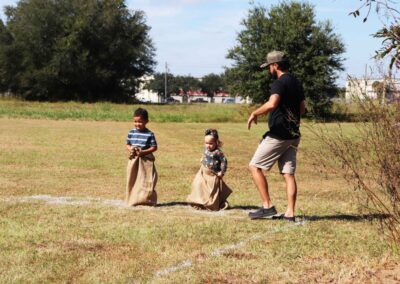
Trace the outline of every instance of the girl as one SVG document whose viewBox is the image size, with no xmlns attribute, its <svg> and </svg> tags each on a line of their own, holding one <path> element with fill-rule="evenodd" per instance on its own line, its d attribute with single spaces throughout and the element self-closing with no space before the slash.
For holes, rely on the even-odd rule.
<svg viewBox="0 0 400 284">
<path fill-rule="evenodd" d="M 204 139 L 205 147 L 202 159 L 201 160 L 201 166 L 194 179 L 192 185 L 192 191 L 187 200 L 188 203 L 198 208 L 211 210 L 213 211 L 217 211 L 221 209 L 227 209 L 229 206 L 227 199 L 232 192 L 222 179 L 227 169 L 227 161 L 221 149 L 222 143 L 219 139 L 217 130 L 213 129 L 206 129 Z"/>
</svg>

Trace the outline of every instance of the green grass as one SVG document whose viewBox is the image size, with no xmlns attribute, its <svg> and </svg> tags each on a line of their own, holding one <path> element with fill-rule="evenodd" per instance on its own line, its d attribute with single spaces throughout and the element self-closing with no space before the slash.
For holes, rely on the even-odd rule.
<svg viewBox="0 0 400 284">
<path fill-rule="evenodd" d="M 246 105 L 231 104 L 227 105 L 221 104 L 185 104 L 163 105 L 132 105 L 105 103 L 84 104 L 75 102 L 56 103 L 38 102 L 31 102 L 12 99 L 0 99 L 0 117 L 15 118 L 49 119 L 56 120 L 78 120 L 101 121 L 128 121 L 132 119 L 132 114 L 135 109 L 139 107 L 145 107 L 149 112 L 150 120 L 154 122 L 242 122 L 246 121 L 250 111 L 250 107 Z"/>
<path fill-rule="evenodd" d="M 247 216 L 249 206 L 259 206 L 260 200 L 247 170 L 247 165 L 265 128 L 261 122 L 248 132 L 245 123 L 166 123 L 150 122 L 148 127 L 155 132 L 160 149 L 155 153 L 159 180 L 157 187 L 159 207 L 154 208 L 140 207 L 132 209 L 104 205 L 104 200 L 123 200 L 125 192 L 125 169 L 127 160 L 124 146 L 126 134 L 132 126 L 131 122 L 106 121 L 34 120 L 6 116 L 0 119 L 0 283 L 50 282 L 93 283 L 289 283 L 377 283 L 389 281 L 398 282 L 400 256 L 377 230 L 377 219 L 371 221 L 361 218 L 351 189 L 339 175 L 322 172 L 312 155 L 322 145 L 311 135 L 307 124 L 303 126 L 303 136 L 299 151 L 297 176 L 299 188 L 297 216 L 315 216 L 301 226 L 288 228 L 289 223 L 278 221 L 250 221 Z M 229 163 L 226 182 L 234 190 L 229 200 L 233 209 L 225 212 L 207 213 L 179 205 L 190 192 L 190 184 L 199 166 L 203 140 L 203 129 L 215 126 L 219 131 Z M 272 198 L 279 211 L 283 211 L 286 204 L 284 182 L 274 167 L 268 176 Z M 87 204 L 50 204 L 42 200 L 19 200 L 24 197 L 34 195 L 68 196 L 79 200 L 93 200 Z M 193 265 L 159 276 L 155 273 L 181 264 L 189 259 Z M 216 256 L 211 255 L 217 250 L 235 244 L 241 244 Z M 355 125 L 350 123 L 342 125 L 345 133 L 353 133 Z M 337 131 L 337 125 L 326 125 L 328 131 Z"/>
</svg>

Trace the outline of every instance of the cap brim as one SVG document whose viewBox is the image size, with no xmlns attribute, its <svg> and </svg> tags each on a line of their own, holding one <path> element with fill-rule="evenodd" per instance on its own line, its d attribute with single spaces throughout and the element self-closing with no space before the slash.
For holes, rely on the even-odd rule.
<svg viewBox="0 0 400 284">
<path fill-rule="evenodd" d="M 265 62 L 266 63 L 261 64 L 260 67 L 260 68 L 264 68 L 268 67 L 269 64 Z"/>
</svg>

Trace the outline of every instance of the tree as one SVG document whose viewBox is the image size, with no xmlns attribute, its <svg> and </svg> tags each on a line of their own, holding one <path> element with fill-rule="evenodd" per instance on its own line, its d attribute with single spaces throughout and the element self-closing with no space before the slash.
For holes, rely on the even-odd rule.
<svg viewBox="0 0 400 284">
<path fill-rule="evenodd" d="M 0 44 L 0 57 L 0 62 L 6 62 L 5 59 L 9 56 L 7 55 L 11 52 L 10 45 L 12 41 L 12 37 L 11 35 L 7 30 L 2 20 L 0 18 Z M 12 64 L 11 66 L 7 66 L 4 64 L 0 64 L 0 93 L 2 93 L 8 90 L 11 86 L 7 83 L 11 81 L 10 75 L 7 71 L 7 70 L 12 68 Z M 9 65 L 12 62 L 8 62 Z"/>
<path fill-rule="evenodd" d="M 165 90 L 165 74 L 163 73 L 154 73 L 153 75 L 153 79 L 149 80 L 144 87 L 145 88 L 149 90 L 151 90 L 155 92 L 160 96 L 164 96 Z M 170 95 L 171 91 L 171 85 L 170 85 L 173 81 L 174 77 L 173 74 L 168 73 L 167 76 L 167 95 Z"/>
<path fill-rule="evenodd" d="M 216 93 L 226 90 L 224 78 L 224 76 L 222 75 L 215 74 L 211 73 L 202 77 L 200 84 L 200 87 L 203 92 L 207 93 L 209 97 L 211 97 Z"/>
<path fill-rule="evenodd" d="M 12 35 L 10 42 L 0 42 L 0 70 L 7 75 L 7 88 L 23 98 L 33 100 L 75 100 L 91 102 L 102 100 L 121 102 L 130 100 L 139 83 L 139 78 L 145 74 L 152 72 L 154 64 L 154 48 L 148 33 L 150 28 L 146 25 L 143 11 L 129 11 L 123 0 L 20 0 L 15 7 L 8 6 L 4 9 L 7 19 L 5 26 L 0 28 L 0 34 Z"/>
<path fill-rule="evenodd" d="M 363 22 L 366 22 L 370 14 L 372 7 L 374 6 L 378 15 L 383 9 L 385 17 L 386 18 L 391 21 L 390 26 L 384 25 L 382 29 L 378 30 L 373 37 L 381 38 L 383 39 L 382 46 L 380 50 L 376 52 L 375 58 L 380 59 L 387 57 L 390 57 L 389 69 L 392 70 L 393 66 L 396 66 L 396 68 L 400 68 L 400 26 L 399 22 L 400 18 L 400 11 L 393 7 L 398 3 L 398 1 L 376 0 L 362 0 L 362 4 L 357 10 L 350 12 L 349 16 L 350 15 L 357 17 L 361 15 L 360 12 L 363 8 L 367 9 L 367 13 L 368 14 L 364 15 Z"/>
<path fill-rule="evenodd" d="M 169 73 L 167 75 L 167 96 L 169 96 L 173 93 L 176 94 L 181 92 L 181 91 L 185 92 L 189 91 L 198 90 L 200 84 L 198 79 L 191 76 L 190 75 L 182 76 L 179 75 L 175 76 Z M 152 90 L 158 93 L 159 95 L 164 94 L 165 90 L 165 73 L 154 73 L 154 78 L 147 83 L 145 87 L 147 89 Z"/>
<path fill-rule="evenodd" d="M 308 3 L 284 2 L 268 10 L 262 6 L 253 6 L 249 11 L 247 18 L 242 21 L 244 28 L 237 36 L 238 44 L 228 51 L 227 58 L 234 61 L 233 67 L 226 72 L 229 78 L 231 92 L 251 97 L 254 102 L 263 102 L 268 98 L 266 94 L 272 80 L 259 66 L 265 59 L 266 54 L 273 50 L 284 50 L 290 59 L 292 70 L 296 77 L 302 81 L 306 97 L 307 108 L 316 116 L 322 116 L 329 112 L 331 103 L 329 99 L 337 93 L 337 87 L 335 83 L 337 76 L 337 72 L 343 70 L 341 55 L 344 51 L 344 46 L 339 36 L 333 33 L 333 29 L 329 21 L 315 24 L 314 8 Z"/>
<path fill-rule="evenodd" d="M 181 91 L 185 92 L 199 90 L 200 88 L 199 79 L 196 78 L 190 75 L 183 75 L 185 76 L 177 75 L 179 76 L 175 76 L 172 83 L 171 92 L 175 93 L 179 93 Z"/>
<path fill-rule="evenodd" d="M 175 76 L 169 73 L 167 75 L 167 96 L 168 96 L 182 92 L 195 91 L 200 90 L 208 94 L 208 96 L 212 97 L 214 93 L 226 90 L 225 74 L 220 75 L 211 73 L 211 74 L 206 75 L 200 79 L 193 77 L 189 75 L 179 75 Z M 153 73 L 154 78 L 148 82 L 145 86 L 146 89 L 151 90 L 158 93 L 159 95 L 163 95 L 165 91 L 165 73 Z"/>
</svg>

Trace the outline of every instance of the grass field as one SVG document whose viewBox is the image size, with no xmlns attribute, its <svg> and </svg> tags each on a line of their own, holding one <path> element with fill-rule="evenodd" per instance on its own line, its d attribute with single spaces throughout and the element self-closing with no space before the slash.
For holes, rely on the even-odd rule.
<svg viewBox="0 0 400 284">
<path fill-rule="evenodd" d="M 157 186 L 159 206 L 154 208 L 142 207 L 128 208 L 123 206 L 126 158 L 124 148 L 126 134 L 132 126 L 129 121 L 91 121 L 13 118 L 3 114 L 0 123 L 0 283 L 52 282 L 85 283 L 111 282 L 117 283 L 400 283 L 400 257 L 398 252 L 388 244 L 378 231 L 376 215 L 360 215 L 351 189 L 341 177 L 320 171 L 312 157 L 312 151 L 322 146 L 310 134 L 307 127 L 303 127 L 303 137 L 298 156 L 298 177 L 299 193 L 297 208 L 298 224 L 270 220 L 252 221 L 247 218 L 248 211 L 261 203 L 246 168 L 265 126 L 262 122 L 249 132 L 244 123 L 168 123 L 150 122 L 148 127 L 156 133 L 159 149 L 156 153 L 156 164 L 160 180 Z M 183 204 L 190 191 L 190 184 L 198 168 L 202 149 L 203 130 L 208 127 L 218 127 L 229 164 L 226 182 L 234 191 L 229 199 L 232 210 L 214 213 L 195 210 Z M 273 201 L 279 211 L 283 211 L 286 203 L 283 180 L 275 168 L 268 174 Z M 344 124 L 343 129 L 349 132 L 354 129 L 354 124 Z M 336 125 L 327 125 L 329 131 L 335 131 Z"/>
<path fill-rule="evenodd" d="M 107 121 L 129 121 L 132 117 L 132 110 L 138 107 L 145 107 L 149 112 L 151 121 L 156 122 L 246 122 L 250 109 L 252 108 L 247 105 L 235 104 L 220 105 L 222 104 L 178 104 L 156 105 L 136 105 L 114 104 L 105 102 L 92 104 L 85 104 L 74 102 L 51 103 L 39 102 L 30 102 L 13 99 L 0 98 L 0 117 L 42 119 L 63 120 L 67 119 L 72 120 Z"/>
</svg>

